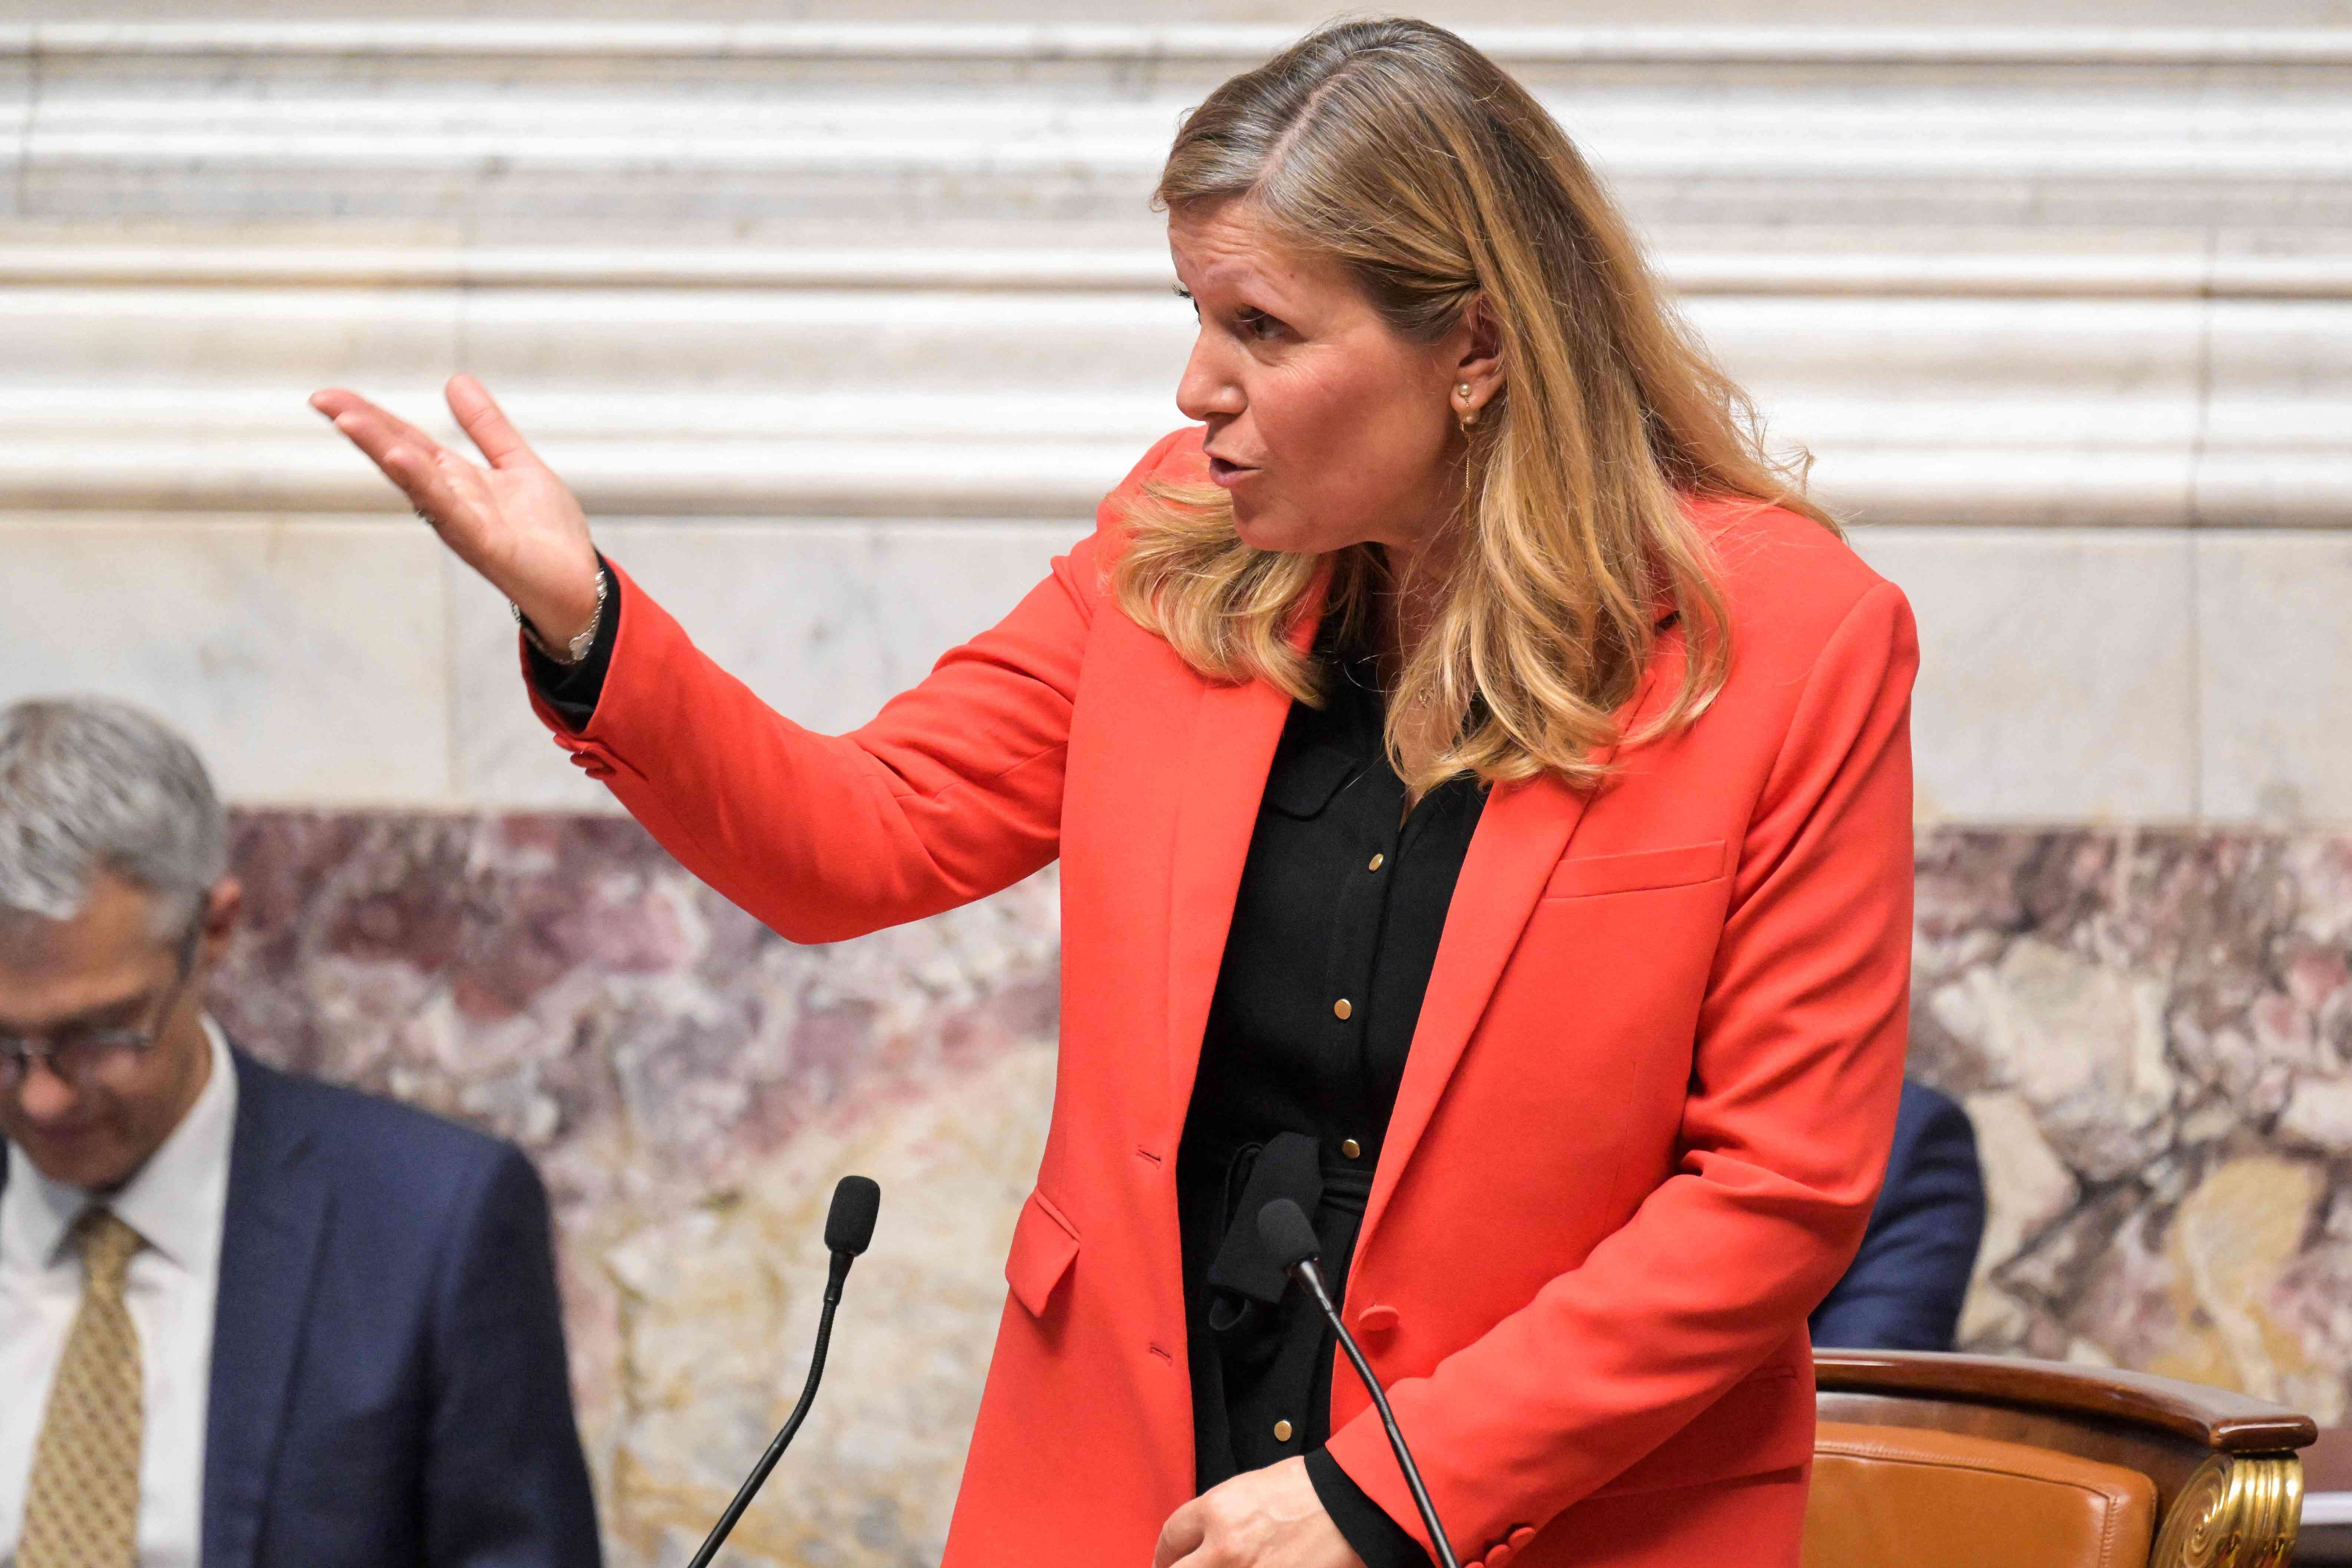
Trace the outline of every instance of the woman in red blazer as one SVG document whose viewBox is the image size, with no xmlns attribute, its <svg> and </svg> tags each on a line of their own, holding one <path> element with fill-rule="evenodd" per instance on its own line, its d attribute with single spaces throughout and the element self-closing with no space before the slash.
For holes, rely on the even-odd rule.
<svg viewBox="0 0 2352 1568">
<path fill-rule="evenodd" d="M 1258 1092 L 1284 1062 L 1309 1065 L 1284 1091 L 1310 1121 L 1367 1082 L 1350 1015 L 1380 997 L 1397 1057 L 1357 1137 L 1290 1135 L 1288 1165 L 1349 1254 L 1342 1308 L 1387 1386 L 1452 1544 L 1465 1560 L 1680 1568 L 1796 1563 L 1814 1416 L 1806 1319 L 1859 1242 L 1885 1156 L 1902 1069 L 1911 904 L 1907 701 L 1916 651 L 1907 608 L 1751 444 L 1736 394 L 1678 329 L 1596 180 L 1529 96 L 1458 38 L 1420 23 L 1337 26 L 1223 87 L 1186 121 L 1161 180 L 1175 263 L 1202 322 L 1177 400 L 1192 425 L 1156 444 L 1037 589 L 860 731 L 823 737 L 778 716 L 698 652 L 652 597 L 595 553 L 578 508 L 472 381 L 452 382 L 451 405 L 490 461 L 480 470 L 349 392 L 315 399 L 525 616 L 534 700 L 563 745 L 694 871 L 791 939 L 824 942 L 950 909 L 1061 860 L 1065 921 L 1060 1072 L 1046 1152 L 1007 1259 L 1010 1293 L 946 1555 L 951 1568 L 1337 1568 L 1421 1559 L 1430 1542 L 1361 1391 L 1277 1304 L 1221 1277 L 1244 1205 L 1229 1193 L 1202 1241 L 1199 1192 L 1269 1190 L 1279 1117 L 1200 1180 L 1181 1170 L 1230 1082 Z M 1385 847 L 1344 876 L 1418 878 L 1427 927 L 1416 950 L 1412 900 L 1309 877 L 1338 811 Z M 1309 1400 L 1262 1434 L 1237 1415 L 1261 1395 L 1244 1363 L 1304 1344 Z M 1313 944 L 1357 907 L 1383 910 L 1349 939 L 1370 989 L 1327 998 Z M 1321 1058 L 1234 1018 L 1309 1015 L 1350 1047 Z"/>
</svg>

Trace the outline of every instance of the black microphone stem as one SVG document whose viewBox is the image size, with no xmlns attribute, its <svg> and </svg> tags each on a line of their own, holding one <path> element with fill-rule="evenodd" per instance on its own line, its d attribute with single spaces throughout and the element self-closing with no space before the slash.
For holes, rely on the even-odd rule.
<svg viewBox="0 0 2352 1568">
<path fill-rule="evenodd" d="M 1442 1568 L 1459 1568 L 1459 1564 L 1381 1386 L 1331 1301 L 1314 1260 L 1308 1258 L 1294 1267 L 1293 1274 L 1305 1284 L 1332 1328 L 1376 1408 L 1415 1504 L 1437 1553 Z M 698 1562 L 693 1568 L 704 1568 Z"/>
<path fill-rule="evenodd" d="M 829 1340 L 849 1259 L 845 1254 L 835 1253 L 831 1276 L 824 1296 L 807 1381 L 800 1399 L 789 1417 L 691 1561 L 688 1568 L 707 1568 L 797 1433 L 812 1406 L 825 1363 Z"/>
</svg>

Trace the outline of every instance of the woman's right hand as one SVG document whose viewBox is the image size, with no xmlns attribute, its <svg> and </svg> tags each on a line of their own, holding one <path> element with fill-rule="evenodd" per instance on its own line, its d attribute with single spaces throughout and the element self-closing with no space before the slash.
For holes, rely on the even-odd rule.
<svg viewBox="0 0 2352 1568">
<path fill-rule="evenodd" d="M 562 480 L 530 449 L 478 379 L 461 374 L 449 381 L 445 391 L 451 412 L 489 463 L 486 469 L 447 450 L 425 433 L 348 389 L 328 389 L 313 395 L 310 403 L 379 467 L 453 552 L 517 605 L 547 646 L 562 648 L 593 623 L 598 601 L 598 563 L 583 511 Z"/>
</svg>

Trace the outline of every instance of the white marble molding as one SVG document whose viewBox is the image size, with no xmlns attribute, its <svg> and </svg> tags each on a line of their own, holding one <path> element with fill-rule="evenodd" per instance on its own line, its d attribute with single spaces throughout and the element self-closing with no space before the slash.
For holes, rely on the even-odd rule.
<svg viewBox="0 0 2352 1568">
<path fill-rule="evenodd" d="M 513 691 L 496 596 L 453 569 L 425 570 L 388 489 L 303 406 L 318 384 L 357 384 L 439 427 L 436 385 L 454 369 L 480 373 L 591 505 L 614 550 L 766 695 L 813 722 L 845 725 L 1007 606 L 1150 439 L 1178 422 L 1170 395 L 1188 339 L 1147 193 L 1180 111 L 1293 34 L 1261 25 L 191 23 L 0 25 L 0 697 L 79 682 L 140 697 L 188 717 L 243 799 L 496 806 L 601 803 L 539 736 Z M 2352 28 L 1918 27 L 1473 27 L 1561 116 L 1630 207 L 1699 331 L 1758 396 L 1776 441 L 1813 453 L 1817 486 L 1919 606 L 1925 651 L 1917 726 L 1922 818 L 1983 822 L 2352 820 L 2352 742 L 2339 724 L 2352 597 Z M 138 588 L 99 657 L 77 608 L 120 578 Z M 386 626 L 425 638 L 416 657 L 383 651 Z M 282 645 L 257 635 L 288 613 L 302 624 Z"/>
<path fill-rule="evenodd" d="M 604 510 L 666 515 L 1067 517 L 1162 427 L 1186 322 L 1171 304 L 1147 192 L 1176 117 L 1219 79 L 1278 47 L 1288 29 L 1246 26 L 186 23 L 0 27 L 0 132 L 12 142 L 17 178 L 0 189 L 0 507 L 305 510 L 368 505 L 373 491 L 306 428 L 299 395 L 320 378 L 417 391 L 458 367 L 492 376 Z M 1824 494 L 1862 518 L 1890 522 L 2335 527 L 2352 509 L 2352 29 L 1546 28 L 1474 30 L 1560 114 L 1643 223 L 1704 332 L 1758 393 L 1780 437 L 1812 449 Z"/>
</svg>

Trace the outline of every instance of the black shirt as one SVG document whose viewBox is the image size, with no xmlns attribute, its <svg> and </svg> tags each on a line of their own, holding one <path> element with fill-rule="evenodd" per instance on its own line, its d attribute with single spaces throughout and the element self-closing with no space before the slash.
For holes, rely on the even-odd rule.
<svg viewBox="0 0 2352 1568">
<path fill-rule="evenodd" d="M 1315 1222 L 1327 1283 L 1340 1297 L 1454 889 L 1484 804 L 1484 789 L 1466 776 L 1438 786 L 1405 815 L 1405 788 L 1386 756 L 1375 661 L 1360 652 L 1344 655 L 1326 637 L 1318 649 L 1328 673 L 1323 708 L 1294 703 L 1270 769 L 1241 880 L 1179 1155 L 1178 1173 L 1199 1488 L 1204 1490 L 1230 1476 L 1302 1454 L 1326 1509 L 1369 1568 L 1426 1564 L 1426 1553 L 1326 1456 L 1335 1340 L 1318 1310 L 1258 1253 L 1256 1214 L 1274 1196 L 1292 1196 Z"/>
<path fill-rule="evenodd" d="M 1328 626 L 1316 651 L 1327 673 L 1322 708 L 1294 702 L 1271 765 L 1236 899 L 1179 1154 L 1178 1181 L 1198 1485 L 1203 1491 L 1234 1475 L 1301 1454 L 1325 1509 L 1368 1568 L 1428 1568 L 1421 1545 L 1366 1496 L 1326 1453 L 1335 1341 L 1317 1309 L 1286 1283 L 1256 1245 L 1256 1212 L 1274 1196 L 1293 1196 L 1314 1222 L 1334 1300 L 1339 1300 L 1450 902 L 1486 795 L 1466 776 L 1438 786 L 1405 814 L 1405 788 L 1386 756 L 1375 661 L 1363 650 L 1339 647 Z M 565 723 L 583 729 L 602 690 L 621 613 L 618 579 L 610 579 L 607 606 L 591 652 L 575 667 L 529 655 L 534 686 Z"/>
</svg>

